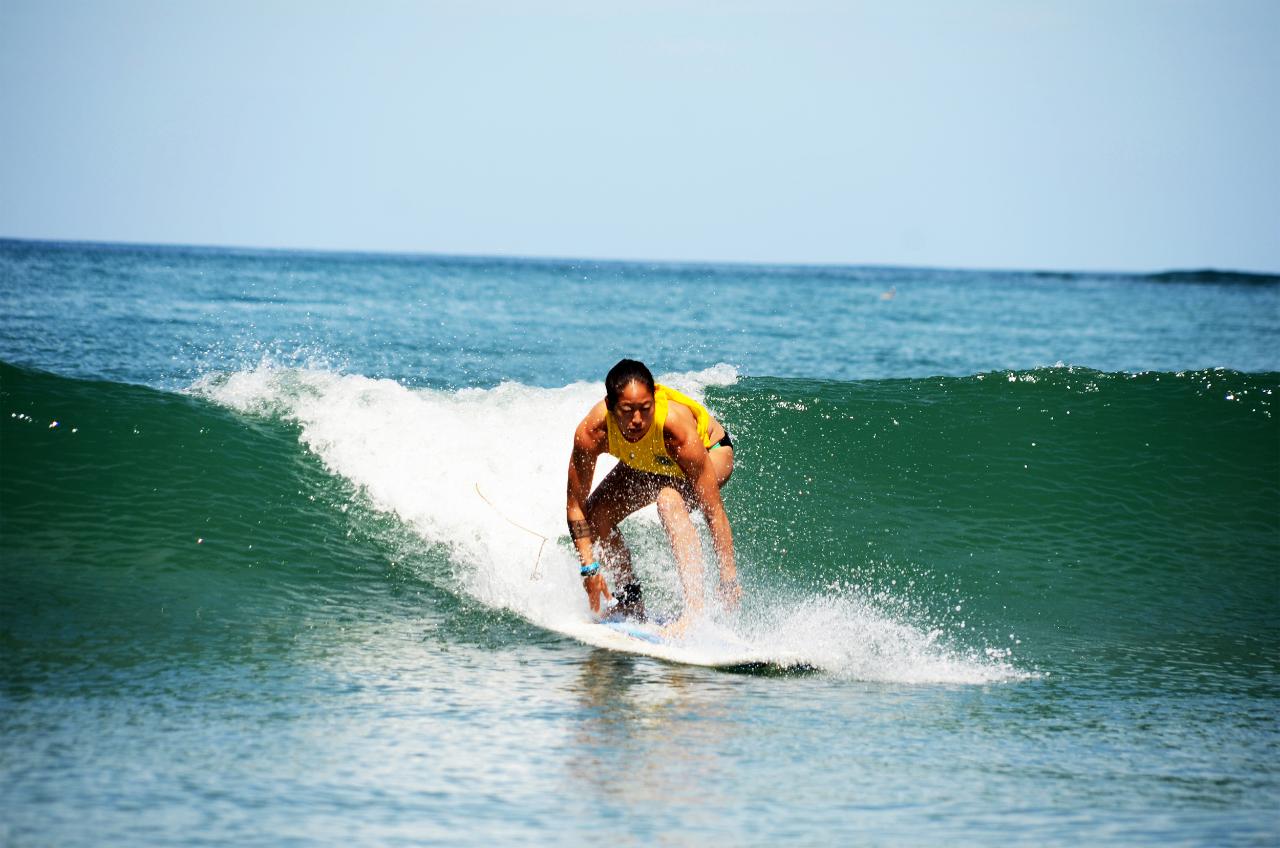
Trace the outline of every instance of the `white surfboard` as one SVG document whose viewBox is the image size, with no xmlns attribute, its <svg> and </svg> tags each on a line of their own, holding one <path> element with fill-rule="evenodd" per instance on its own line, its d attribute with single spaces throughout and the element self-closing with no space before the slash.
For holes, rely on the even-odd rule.
<svg viewBox="0 0 1280 848">
<path fill-rule="evenodd" d="M 686 639 L 667 639 L 656 624 L 626 619 L 620 620 L 565 622 L 553 629 L 589 645 L 610 650 L 651 657 L 675 663 L 728 670 L 770 672 L 796 672 L 813 670 L 813 666 L 802 658 L 775 651 L 762 650 L 722 631 L 709 632 L 704 627 Z"/>
</svg>

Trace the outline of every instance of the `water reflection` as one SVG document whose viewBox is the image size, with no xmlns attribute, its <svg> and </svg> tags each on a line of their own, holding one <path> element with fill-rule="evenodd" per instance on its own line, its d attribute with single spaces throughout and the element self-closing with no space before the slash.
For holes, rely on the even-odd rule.
<svg viewBox="0 0 1280 848">
<path fill-rule="evenodd" d="M 697 810 L 722 808 L 733 801 L 716 790 L 728 778 L 725 754 L 740 731 L 730 699 L 736 686 L 730 678 L 700 669 L 686 669 L 601 650 L 593 652 L 582 665 L 574 692 L 580 703 L 580 721 L 573 735 L 573 753 L 565 763 L 574 784 L 606 806 L 646 807 L 652 804 L 666 809 L 686 803 L 691 807 L 681 816 L 697 815 Z M 625 784 L 611 777 L 625 773 Z"/>
</svg>

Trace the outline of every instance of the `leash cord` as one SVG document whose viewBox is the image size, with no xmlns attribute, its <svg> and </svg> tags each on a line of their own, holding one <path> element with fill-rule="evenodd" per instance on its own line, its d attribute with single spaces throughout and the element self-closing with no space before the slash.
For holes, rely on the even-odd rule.
<svg viewBox="0 0 1280 848">
<path fill-rule="evenodd" d="M 500 517 L 517 528 L 542 540 L 538 552 L 534 567 L 529 579 L 535 581 L 541 579 L 540 568 L 540 559 L 546 544 L 549 538 L 518 523 L 507 516 L 491 501 L 482 492 L 477 481 L 474 488 L 478 496 Z"/>
</svg>

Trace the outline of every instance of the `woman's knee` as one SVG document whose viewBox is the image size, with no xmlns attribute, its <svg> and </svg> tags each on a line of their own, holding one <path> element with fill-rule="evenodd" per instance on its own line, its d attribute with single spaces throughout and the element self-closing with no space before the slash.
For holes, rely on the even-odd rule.
<svg viewBox="0 0 1280 848">
<path fill-rule="evenodd" d="M 657 510 L 664 523 L 671 518 L 688 515 L 688 511 L 683 494 L 673 487 L 664 487 L 658 493 L 656 501 Z"/>
</svg>

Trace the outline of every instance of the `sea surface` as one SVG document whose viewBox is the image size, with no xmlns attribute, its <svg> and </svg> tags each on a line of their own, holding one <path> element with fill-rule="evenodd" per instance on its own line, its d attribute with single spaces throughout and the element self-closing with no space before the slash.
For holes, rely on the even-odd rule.
<svg viewBox="0 0 1280 848">
<path fill-rule="evenodd" d="M 778 267 L 328 253 L 0 241 L 0 845 L 129 845 L 1280 845 L 1280 278 L 1209 271 L 1124 275 L 859 267 Z M 603 393 L 602 374 L 623 355 L 647 361 L 661 380 L 703 399 L 735 436 L 738 470 L 725 492 L 745 593 L 740 611 L 713 610 L 708 626 L 808 663 L 806 673 L 731 673 L 603 651 L 555 634 L 556 626 L 588 615 L 564 525 L 564 480 L 573 426 Z M 647 509 L 623 524 L 652 609 L 672 616 L 683 601 L 657 518 Z"/>
</svg>

